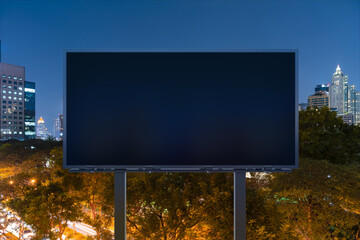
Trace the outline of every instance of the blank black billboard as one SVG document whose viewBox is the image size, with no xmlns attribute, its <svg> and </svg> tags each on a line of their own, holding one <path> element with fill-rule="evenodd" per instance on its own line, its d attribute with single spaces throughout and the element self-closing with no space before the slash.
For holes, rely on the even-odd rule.
<svg viewBox="0 0 360 240">
<path fill-rule="evenodd" d="M 85 52 L 67 51 L 65 55 L 65 89 L 64 168 L 96 167 L 104 169 L 113 168 L 120 169 L 152 167 L 234 167 L 235 169 L 273 167 L 277 168 L 282 167 L 294 168 L 297 164 L 297 144 L 296 51 L 274 52 Z"/>
</svg>

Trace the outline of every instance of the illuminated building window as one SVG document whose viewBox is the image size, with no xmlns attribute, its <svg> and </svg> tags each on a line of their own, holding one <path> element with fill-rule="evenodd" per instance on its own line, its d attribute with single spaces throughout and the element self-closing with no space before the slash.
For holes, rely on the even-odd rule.
<svg viewBox="0 0 360 240">
<path fill-rule="evenodd" d="M 8 88 L 11 89 L 12 88 L 9 84 Z"/>
<path fill-rule="evenodd" d="M 9 120 L 8 124 L 12 124 L 11 120 L 10 122 Z"/>
<path fill-rule="evenodd" d="M 8 77 L 6 75 L 2 75 L 3 79 L 4 78 Z"/>
<path fill-rule="evenodd" d="M 7 85 L 3 84 L 3 88 L 6 88 L 6 86 Z"/>
<path fill-rule="evenodd" d="M 1 91 L 4 93 L 6 93 L 6 90 Z"/>
<path fill-rule="evenodd" d="M 19 77 L 19 80 L 22 80 L 22 77 Z"/>
<path fill-rule="evenodd" d="M 8 78 L 11 79 L 13 78 L 9 75 Z"/>
<path fill-rule="evenodd" d="M 19 98 L 20 102 L 22 99 L 23 98 Z"/>
<path fill-rule="evenodd" d="M 17 92 L 14 92 L 15 95 L 17 95 Z"/>
<path fill-rule="evenodd" d="M 19 134 L 22 134 L 22 132 L 19 132 Z"/>
<path fill-rule="evenodd" d="M 7 96 L 3 96 L 4 100 L 6 97 Z"/>
<path fill-rule="evenodd" d="M 13 92 L 9 91 L 7 92 L 10 94 Z"/>
<path fill-rule="evenodd" d="M 19 95 L 22 95 L 22 92 L 19 92 Z"/>
<path fill-rule="evenodd" d="M 17 100 L 17 97 L 14 97 L 14 100 Z"/>
<path fill-rule="evenodd" d="M 21 87 L 19 87 L 19 90 L 23 90 L 23 88 Z"/>
<path fill-rule="evenodd" d="M 17 77 L 14 76 L 13 79 L 16 80 L 17 80 Z"/>
<path fill-rule="evenodd" d="M 8 96 L 8 99 L 12 99 L 12 97 L 10 96 Z"/>
</svg>

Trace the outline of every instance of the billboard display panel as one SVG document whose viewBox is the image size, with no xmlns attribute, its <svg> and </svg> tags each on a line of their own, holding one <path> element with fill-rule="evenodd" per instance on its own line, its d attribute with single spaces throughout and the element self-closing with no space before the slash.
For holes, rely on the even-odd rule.
<svg viewBox="0 0 360 240">
<path fill-rule="evenodd" d="M 65 51 L 64 86 L 64 167 L 76 171 L 114 171 L 118 170 L 137 171 L 205 171 L 209 170 L 228 171 L 240 170 L 255 171 L 274 171 L 291 169 L 298 167 L 298 131 L 296 50 L 283 50 L 281 51 L 130 51 Z"/>
</svg>

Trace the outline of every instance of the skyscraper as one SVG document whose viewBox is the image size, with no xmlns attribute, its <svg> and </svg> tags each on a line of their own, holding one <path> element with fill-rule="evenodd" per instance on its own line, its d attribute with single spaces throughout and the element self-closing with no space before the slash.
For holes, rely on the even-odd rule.
<svg viewBox="0 0 360 240">
<path fill-rule="evenodd" d="M 346 114 L 348 111 L 348 75 L 344 75 L 339 65 L 338 65 L 335 72 L 332 77 L 332 79 L 329 90 L 330 90 L 330 108 L 335 109 L 336 109 L 337 113 L 340 114 Z"/>
<path fill-rule="evenodd" d="M 9 64 L 4 63 L 0 63 L 1 94 L 1 105 L 0 140 L 15 139 L 24 140 L 24 93 L 25 71 L 25 67 Z"/>
<path fill-rule="evenodd" d="M 58 114 L 58 115 L 54 120 L 54 135 L 57 141 L 58 139 L 58 141 L 62 140 L 63 136 L 63 114 Z"/>
<path fill-rule="evenodd" d="M 49 134 L 47 133 L 47 129 L 45 125 L 45 123 L 42 117 L 41 116 L 37 122 L 36 131 L 36 138 L 42 139 L 45 140 L 48 138 Z"/>
<path fill-rule="evenodd" d="M 33 82 L 26 81 L 25 84 L 25 117 L 24 115 L 25 121 L 25 139 L 34 139 L 36 135 L 35 128 L 35 121 L 36 123 L 35 114 L 35 83 Z"/>
</svg>

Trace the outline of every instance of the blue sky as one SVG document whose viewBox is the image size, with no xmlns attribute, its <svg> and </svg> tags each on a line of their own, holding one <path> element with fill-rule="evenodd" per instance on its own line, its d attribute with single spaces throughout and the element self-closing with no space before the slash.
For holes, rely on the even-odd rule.
<svg viewBox="0 0 360 240">
<path fill-rule="evenodd" d="M 360 90 L 360 1 L 310 0 L 268 1 L 189 1 L 85 1 L 81 0 L 67 1 L 34 1 L 0 0 L 0 38 L 2 42 L 2 62 L 26 66 L 26 80 L 37 82 L 36 109 L 37 119 L 42 115 L 51 133 L 53 128 L 53 119 L 58 113 L 62 113 L 63 75 L 63 49 L 246 49 L 299 49 L 299 101 L 304 103 L 316 84 L 329 83 L 337 64 L 341 66 L 344 73 L 349 75 L 349 83 L 356 85 L 357 90 Z"/>
</svg>

